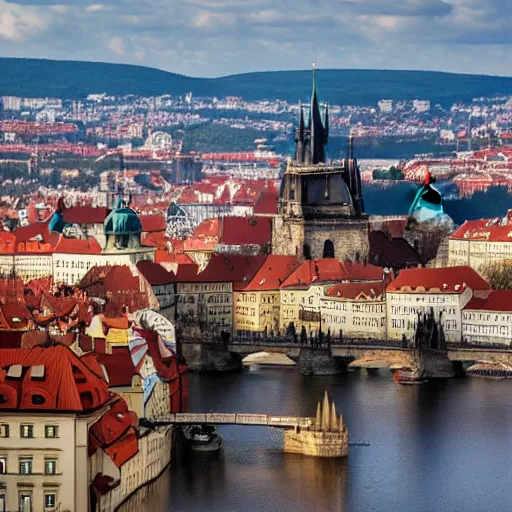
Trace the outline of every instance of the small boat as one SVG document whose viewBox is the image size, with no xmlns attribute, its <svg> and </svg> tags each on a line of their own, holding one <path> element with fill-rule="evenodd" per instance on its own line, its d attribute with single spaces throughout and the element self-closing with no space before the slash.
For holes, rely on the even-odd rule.
<svg viewBox="0 0 512 512">
<path fill-rule="evenodd" d="M 404 370 L 398 370 L 393 373 L 393 379 L 395 383 L 403 385 L 414 385 L 426 383 L 427 379 L 417 373 L 412 371 L 408 369 L 410 371 Z"/>
<path fill-rule="evenodd" d="M 211 451 L 218 451 L 222 446 L 222 439 L 213 425 L 192 425 L 183 427 L 183 432 L 184 436 L 187 441 L 190 448 L 195 451 L 202 451 L 206 452 Z"/>
</svg>

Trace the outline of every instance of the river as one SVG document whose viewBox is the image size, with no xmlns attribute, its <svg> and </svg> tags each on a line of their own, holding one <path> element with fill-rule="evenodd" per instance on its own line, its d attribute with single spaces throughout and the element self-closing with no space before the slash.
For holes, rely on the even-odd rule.
<svg viewBox="0 0 512 512">
<path fill-rule="evenodd" d="M 199 454 L 185 458 L 176 457 L 171 468 L 159 481 L 151 500 L 141 500 L 136 512 L 261 512 L 265 511 L 296 512 L 336 511 L 345 512 L 464 512 L 509 511 L 512 501 L 511 469 L 512 435 L 511 382 L 465 378 L 434 382 L 420 386 L 399 386 L 393 382 L 387 369 L 372 374 L 362 371 L 331 377 L 305 377 L 291 369 L 247 369 L 243 372 L 223 375 L 190 375 L 190 412 L 212 411 L 306 415 L 314 415 L 317 403 L 326 389 L 333 397 L 349 428 L 351 440 L 368 442 L 371 446 L 351 446 L 348 460 L 325 460 L 281 453 L 281 432 L 263 427 L 241 427 L 227 426 L 218 428 L 225 442 L 221 453 L 216 456 Z"/>
</svg>

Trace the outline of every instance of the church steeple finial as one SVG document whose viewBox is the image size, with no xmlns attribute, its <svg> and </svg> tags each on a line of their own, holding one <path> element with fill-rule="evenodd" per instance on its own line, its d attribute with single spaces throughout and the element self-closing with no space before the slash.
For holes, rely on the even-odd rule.
<svg viewBox="0 0 512 512">
<path fill-rule="evenodd" d="M 303 107 L 301 102 L 299 102 L 299 123 L 295 136 L 296 148 L 295 161 L 299 164 L 304 164 L 305 134 L 305 127 Z"/>
<path fill-rule="evenodd" d="M 325 163 L 325 156 L 326 132 L 321 117 L 317 93 L 316 63 L 313 63 L 313 85 L 311 97 L 310 114 L 309 122 L 310 136 L 311 144 L 310 142 L 311 164 Z"/>
</svg>

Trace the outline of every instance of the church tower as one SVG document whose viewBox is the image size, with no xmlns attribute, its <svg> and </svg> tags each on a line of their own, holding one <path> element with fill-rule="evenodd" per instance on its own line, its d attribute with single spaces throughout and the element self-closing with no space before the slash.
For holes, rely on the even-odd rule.
<svg viewBox="0 0 512 512">
<path fill-rule="evenodd" d="M 299 105 L 299 120 L 295 135 L 296 150 L 294 159 L 289 159 L 282 180 L 278 206 L 278 215 L 275 219 L 273 233 L 273 254 L 295 255 L 302 259 L 317 259 L 327 257 L 334 257 L 341 260 L 364 261 L 367 257 L 369 248 L 368 235 L 368 218 L 365 214 L 360 172 L 355 153 L 353 136 L 349 138 L 348 157 L 340 162 L 326 162 L 326 150 L 329 134 L 329 113 L 327 104 L 322 117 L 317 91 L 316 67 L 313 65 L 313 86 L 306 125 L 303 106 Z"/>
</svg>

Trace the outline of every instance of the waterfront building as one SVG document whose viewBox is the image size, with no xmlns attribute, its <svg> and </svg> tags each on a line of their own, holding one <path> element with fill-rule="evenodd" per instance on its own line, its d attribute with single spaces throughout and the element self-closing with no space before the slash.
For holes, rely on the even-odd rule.
<svg viewBox="0 0 512 512">
<path fill-rule="evenodd" d="M 185 335 L 195 335 L 202 333 L 231 332 L 233 325 L 233 290 L 251 281 L 256 273 L 265 262 L 266 255 L 248 256 L 214 254 L 205 269 L 199 273 L 187 272 L 188 276 L 177 274 L 177 303 L 176 326 L 180 328 Z"/>
<path fill-rule="evenodd" d="M 237 285 L 233 293 L 234 313 L 234 331 L 239 334 L 246 333 L 277 333 L 279 329 L 280 311 L 280 286 L 299 264 L 294 256 L 268 255 L 264 263 L 249 282 Z"/>
<path fill-rule="evenodd" d="M 316 70 L 313 69 L 313 90 L 312 90 L 308 124 L 305 124 L 303 108 L 300 108 L 299 123 L 295 136 L 296 150 L 294 158 L 288 161 L 282 181 L 278 205 L 278 215 L 274 220 L 272 250 L 274 254 L 289 255 L 304 259 L 337 258 L 342 260 L 365 261 L 369 252 L 368 231 L 368 219 L 365 211 L 362 193 L 360 170 L 354 152 L 353 137 L 350 138 L 348 158 L 339 163 L 332 161 L 326 162 L 326 148 L 329 132 L 329 115 L 327 105 L 322 121 L 316 85 Z"/>
<path fill-rule="evenodd" d="M 467 265 L 480 272 L 484 269 L 486 265 L 494 263 L 500 263 L 508 260 L 512 260 L 512 225 L 508 224 L 508 218 L 504 221 L 501 219 L 484 219 L 472 221 L 467 221 L 450 236 L 449 243 L 449 266 L 462 265 Z"/>
<path fill-rule="evenodd" d="M 383 280 L 371 282 L 343 283 L 334 285 L 326 289 L 324 295 L 320 299 L 320 311 L 322 331 L 326 333 L 330 332 L 332 336 L 340 336 L 349 339 L 361 339 L 365 340 L 374 339 L 381 340 L 386 339 L 386 312 L 385 297 L 383 291 Z"/>
<path fill-rule="evenodd" d="M 442 326 L 446 340 L 450 342 L 460 342 L 462 337 L 462 310 L 476 293 L 489 290 L 489 285 L 475 270 L 467 266 L 445 268 L 419 268 L 402 270 L 397 277 L 387 286 L 386 293 L 387 325 L 387 339 L 400 339 L 404 337 L 411 341 L 414 337 L 419 315 L 433 313 L 436 321 Z"/>
<path fill-rule="evenodd" d="M 297 333 L 304 327 L 308 335 L 317 333 L 321 328 L 321 300 L 325 295 L 327 290 L 335 283 L 362 282 L 371 282 L 382 281 L 385 277 L 383 269 L 379 267 L 357 263 L 345 263 L 333 258 L 328 258 L 317 260 L 309 260 L 302 263 L 280 286 L 280 329 L 284 331 L 288 330 L 292 323 Z M 336 332 L 343 328 L 341 324 L 335 328 Z M 332 326 L 334 330 L 334 321 Z"/>
<path fill-rule="evenodd" d="M 506 347 L 510 347 L 512 340 L 512 291 L 508 290 L 492 291 L 479 297 L 473 297 L 464 308 L 462 314 L 462 337 L 464 341 L 473 344 L 502 344 Z"/>
</svg>

